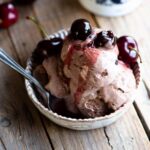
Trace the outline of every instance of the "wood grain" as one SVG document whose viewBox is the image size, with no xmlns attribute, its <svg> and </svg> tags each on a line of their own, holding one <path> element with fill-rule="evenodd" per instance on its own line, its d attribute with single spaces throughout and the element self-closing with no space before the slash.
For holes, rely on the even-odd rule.
<svg viewBox="0 0 150 150">
<path fill-rule="evenodd" d="M 146 89 L 146 84 L 145 86 L 144 82 L 142 82 L 139 87 L 137 97 L 135 104 L 135 106 L 137 110 L 139 117 L 140 117 L 144 127 L 146 131 L 149 138 L 150 140 L 150 119 L 149 115 L 150 109 L 150 102 L 149 91 L 150 90 Z"/>
<path fill-rule="evenodd" d="M 85 131 L 81 132 L 77 131 L 73 131 L 62 128 L 59 127 L 50 122 L 46 118 L 46 122 L 44 118 L 45 125 L 53 145 L 55 149 L 92 149 L 122 149 L 120 148 L 127 149 L 142 149 L 149 149 L 149 142 L 144 130 L 138 117 L 133 107 L 132 107 L 127 116 L 125 116 L 119 121 L 115 124 L 110 127 L 91 131 Z M 46 29 L 50 33 L 54 32 L 62 28 L 68 28 L 73 20 L 80 17 L 86 18 L 92 22 L 92 25 L 96 26 L 91 14 L 89 14 L 74 0 L 71 1 L 67 0 L 54 0 L 56 1 L 43 0 L 42 2 L 38 1 L 34 6 L 35 13 L 37 17 L 41 23 Z"/>
<path fill-rule="evenodd" d="M 24 81 L 22 77 L 14 71 L 5 65 L 1 63 L 0 64 L 0 82 L 1 80 L 0 89 L 0 149 L 15 150 L 29 149 L 36 150 L 38 149 L 43 150 L 51 149 L 51 146 L 47 137 L 45 131 L 43 127 L 37 111 L 33 106 L 30 101 L 26 93 L 24 86 Z M 7 52 L 10 55 L 17 61 L 19 62 L 19 60 L 13 44 L 10 38 L 9 33 L 7 30 L 1 30 L 0 33 L 0 46 L 4 48 Z M 16 37 L 22 39 L 22 36 L 26 35 L 18 31 L 18 25 L 16 25 L 10 28 L 10 32 L 14 28 L 16 33 Z M 22 23 L 20 21 L 18 24 Z"/>
<path fill-rule="evenodd" d="M 139 93 L 145 93 L 148 91 L 149 94 L 150 92 L 150 68 L 149 70 L 150 58 L 149 60 L 150 52 L 149 53 L 150 45 L 149 39 L 150 31 L 150 18 L 147 17 L 148 12 L 149 14 L 150 6 L 148 1 L 144 1 L 142 5 L 134 12 L 128 15 L 123 17 L 113 18 L 109 19 L 111 18 L 96 17 L 96 20 L 99 25 L 103 28 L 110 29 L 114 31 L 118 36 L 125 35 L 127 34 L 132 36 L 135 37 L 139 44 L 139 47 L 143 62 L 141 65 L 142 78 L 146 84 L 147 88 L 147 91 L 145 91 L 145 88 L 140 88 L 141 92 Z M 144 127 L 145 127 L 149 137 L 150 137 L 150 118 L 148 114 L 150 113 L 150 105 L 148 98 L 149 99 L 145 94 L 142 96 L 140 96 L 140 101 L 138 98 L 136 102 L 137 110 L 139 110 L 139 114 L 141 114 L 141 119 L 143 119 L 146 124 Z"/>
<path fill-rule="evenodd" d="M 92 150 L 90 149 L 97 150 L 107 150 L 111 149 L 118 150 L 124 150 L 122 149 L 129 150 L 149 150 L 150 148 L 149 140 L 144 132 L 143 128 L 139 119 L 137 119 L 137 115 L 134 108 L 132 106 L 128 113 L 117 122 L 110 126 L 105 128 L 88 131 L 74 131 L 63 128 L 61 128 L 45 119 L 46 125 L 50 138 L 55 149 L 64 149 L 69 150 L 71 149 L 76 150 L 81 149 Z"/>
<path fill-rule="evenodd" d="M 145 133 L 144 132 L 142 125 L 139 119 L 137 119 L 137 114 L 134 108 L 135 107 L 131 107 L 131 109 L 127 112 L 125 116 L 120 119 L 122 120 L 120 120 L 114 124 L 109 127 L 106 128 L 106 132 L 108 136 L 110 143 L 114 149 L 121 150 L 119 149 L 133 150 L 150 149 L 150 144 L 148 139 Z"/>
<path fill-rule="evenodd" d="M 19 22 L 13 26 L 9 29 L 9 33 L 15 48 L 17 54 L 19 59 L 20 59 L 20 63 L 24 66 L 26 65 L 26 60 L 27 62 L 28 57 L 30 57 L 32 52 L 39 40 L 41 40 L 41 37 L 39 32 L 34 24 L 30 21 L 25 18 L 28 16 L 34 16 L 33 9 L 32 11 L 32 6 L 21 6 L 23 7 L 18 7 L 18 12 L 19 10 L 20 14 Z"/>
<path fill-rule="evenodd" d="M 78 18 L 84 18 L 88 19 L 91 23 L 91 24 L 95 26 L 95 23 L 91 15 L 81 7 L 77 1 L 73 0 L 50 0 L 52 1 L 46 0 L 42 0 L 44 1 L 37 1 L 34 6 L 35 13 L 38 19 L 45 28 L 48 33 L 50 34 L 56 32 L 61 29 L 68 29 L 73 21 Z"/>
<path fill-rule="evenodd" d="M 53 145 L 56 150 L 63 149 L 68 150 L 72 149 L 70 150 L 102 150 L 111 150 L 111 148 L 109 144 L 108 143 L 108 139 L 107 139 L 103 129 L 98 129 L 90 131 L 76 131 L 63 128 L 56 125 L 51 122 L 45 118 L 46 127 Z"/>
</svg>

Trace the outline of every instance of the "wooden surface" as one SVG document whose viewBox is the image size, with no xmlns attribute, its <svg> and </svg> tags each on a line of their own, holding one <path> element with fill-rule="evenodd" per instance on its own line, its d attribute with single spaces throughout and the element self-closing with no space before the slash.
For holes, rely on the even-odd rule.
<svg viewBox="0 0 150 150">
<path fill-rule="evenodd" d="M 142 65 L 143 82 L 141 83 L 135 104 L 130 109 L 121 119 L 109 127 L 88 131 L 73 131 L 58 126 L 54 124 L 38 112 L 29 99 L 24 88 L 24 79 L 19 75 L 6 66 L 0 63 L 0 71 L 1 69 L 0 78 L 1 83 L 0 86 L 0 150 L 20 150 L 24 149 L 31 150 L 48 150 L 52 149 L 57 150 L 129 150 L 150 150 L 150 142 L 148 138 L 150 138 L 150 116 L 149 118 L 150 110 L 150 72 L 149 68 L 150 60 L 150 44 L 149 40 L 150 30 L 150 19 L 148 16 L 150 9 L 149 1 L 145 1 L 134 13 L 124 17 L 114 18 L 106 18 L 95 16 L 82 8 L 76 0 L 37 0 L 32 6 L 18 7 L 20 14 L 20 18 L 19 22 L 7 30 L 0 30 L 0 47 L 2 47 L 18 62 L 25 67 L 26 60 L 30 56 L 32 51 L 37 43 L 42 37 L 32 23 L 25 20 L 26 15 L 32 15 L 36 17 L 46 29 L 48 33 L 52 33 L 60 29 L 69 27 L 73 20 L 80 17 L 86 18 L 90 21 L 92 25 L 108 29 L 112 29 L 118 36 L 124 34 L 129 34 L 136 37 L 140 46 L 142 58 L 144 63 Z"/>
</svg>

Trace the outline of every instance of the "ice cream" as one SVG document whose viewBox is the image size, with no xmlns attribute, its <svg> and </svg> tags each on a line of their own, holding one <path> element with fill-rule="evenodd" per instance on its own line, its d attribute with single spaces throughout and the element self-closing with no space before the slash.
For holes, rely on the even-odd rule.
<svg viewBox="0 0 150 150">
<path fill-rule="evenodd" d="M 101 33 L 103 29 L 92 28 L 90 33 L 87 38 L 83 40 L 84 36 L 81 40 L 73 38 L 70 35 L 65 38 L 62 49 L 59 55 L 55 56 L 47 57 L 43 60 L 42 64 L 46 71 L 48 75 L 49 80 L 45 87 L 51 94 L 65 101 L 67 107 L 69 111 L 76 114 L 81 113 L 85 117 L 96 117 L 103 116 L 107 114 L 111 111 L 115 111 L 132 99 L 133 99 L 136 87 L 136 83 L 134 75 L 130 65 L 118 59 L 119 53 L 118 47 L 113 36 L 111 32 L 106 32 Z M 100 35 L 100 45 L 96 39 Z M 106 36 L 103 41 L 101 35 Z"/>
</svg>

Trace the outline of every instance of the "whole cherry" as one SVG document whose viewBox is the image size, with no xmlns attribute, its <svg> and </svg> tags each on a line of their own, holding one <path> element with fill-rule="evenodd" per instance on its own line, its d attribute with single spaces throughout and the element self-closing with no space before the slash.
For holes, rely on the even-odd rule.
<svg viewBox="0 0 150 150">
<path fill-rule="evenodd" d="M 98 33 L 96 38 L 95 38 L 94 43 L 95 47 L 98 47 L 96 48 L 101 47 L 110 48 L 114 46 L 116 43 L 116 38 L 113 33 L 112 31 L 102 31 Z"/>
<path fill-rule="evenodd" d="M 47 55 L 50 56 L 58 56 L 56 55 L 60 54 L 60 50 L 62 49 L 63 44 L 63 40 L 60 38 L 56 37 L 51 39 L 45 40 L 43 40 L 38 43 L 37 48 L 42 49 L 48 50 L 47 51 Z"/>
<path fill-rule="evenodd" d="M 88 20 L 84 19 L 78 19 L 76 20 L 72 23 L 70 31 L 70 36 L 71 34 L 72 39 L 77 40 L 86 40 L 87 37 L 91 34 L 92 30 L 91 26 Z"/>
<path fill-rule="evenodd" d="M 117 44 L 119 51 L 119 59 L 123 60 L 126 63 L 131 64 L 137 61 L 138 57 L 140 60 L 140 62 L 142 62 L 141 58 L 139 54 L 138 45 L 135 39 L 129 36 L 123 36 L 117 39 Z"/>
<path fill-rule="evenodd" d="M 32 57 L 36 63 L 41 64 L 44 59 L 49 57 L 51 56 L 55 56 L 59 55 L 63 45 L 63 40 L 60 38 L 51 38 L 53 39 L 48 40 L 50 39 L 46 40 L 41 40 L 37 45 L 36 49 L 33 51 L 32 56 Z"/>
<path fill-rule="evenodd" d="M 15 8 L 13 4 L 9 3 L 4 3 L 0 5 L 0 28 L 7 28 L 17 22 L 18 18 L 18 12 L 16 8 Z"/>
</svg>

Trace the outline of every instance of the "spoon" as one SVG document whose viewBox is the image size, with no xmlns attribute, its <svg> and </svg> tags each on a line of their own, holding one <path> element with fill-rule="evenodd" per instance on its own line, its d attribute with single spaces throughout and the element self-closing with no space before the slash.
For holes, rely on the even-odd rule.
<svg viewBox="0 0 150 150">
<path fill-rule="evenodd" d="M 2 62 L 10 67 L 19 73 L 27 79 L 37 87 L 37 89 L 44 100 L 46 104 L 46 106 L 50 109 L 49 105 L 50 95 L 39 82 L 40 81 L 38 81 L 23 68 L 12 58 L 2 49 L 0 47 L 0 61 L 2 61 Z"/>
</svg>

